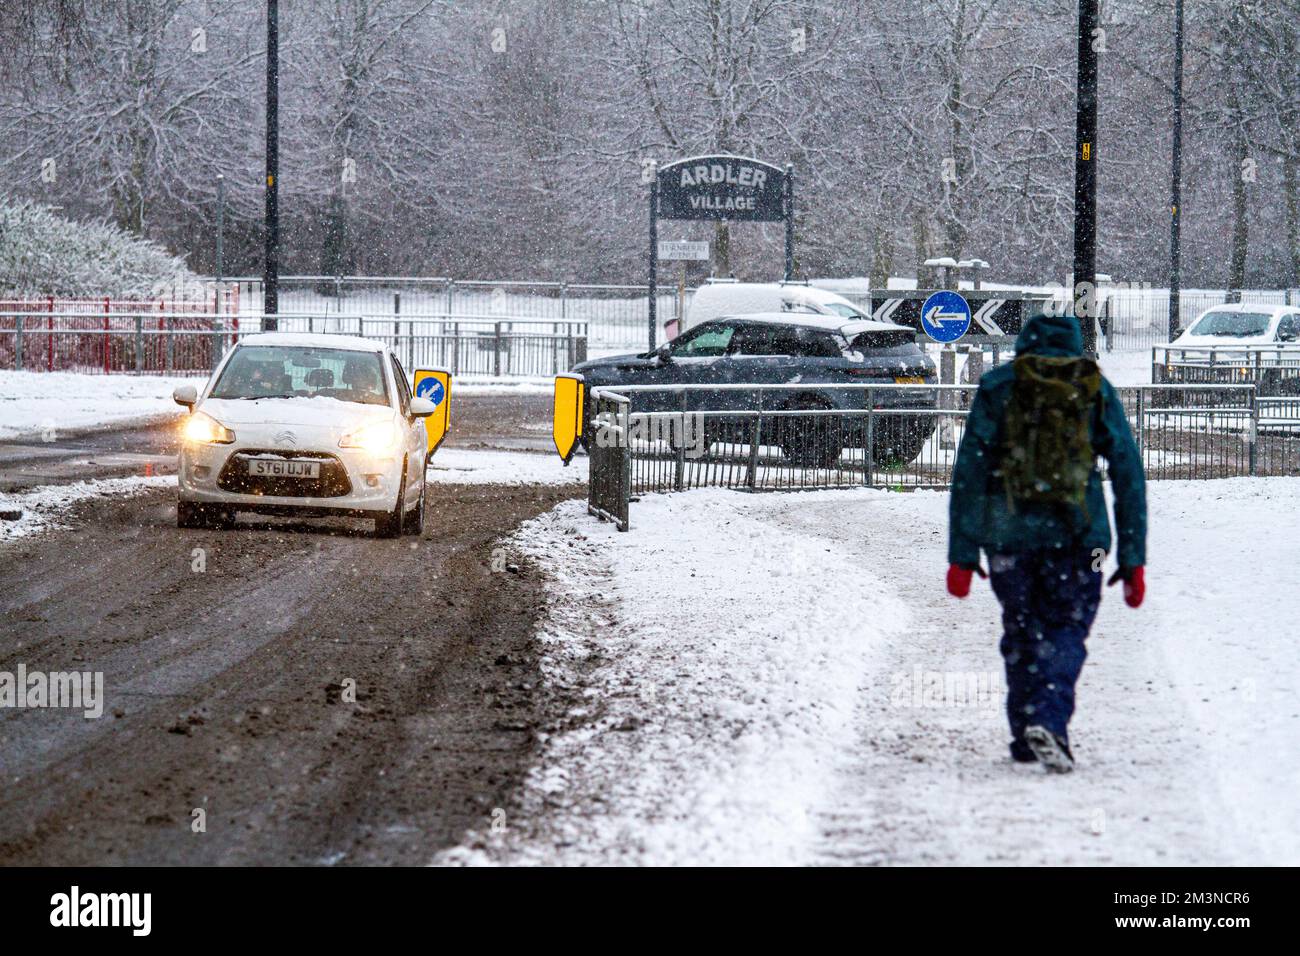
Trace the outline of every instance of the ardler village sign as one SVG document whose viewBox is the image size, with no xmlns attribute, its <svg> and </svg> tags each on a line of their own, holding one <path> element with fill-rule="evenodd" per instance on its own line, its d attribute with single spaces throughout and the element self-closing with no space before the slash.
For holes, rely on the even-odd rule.
<svg viewBox="0 0 1300 956">
<path fill-rule="evenodd" d="M 682 159 L 658 168 L 651 185 L 650 219 L 649 324 L 650 349 L 655 348 L 657 317 L 656 299 L 658 254 L 657 219 L 764 222 L 785 221 L 785 279 L 793 278 L 793 168 L 788 164 L 784 169 L 752 158 L 729 155 L 717 155 Z"/>
<path fill-rule="evenodd" d="M 779 221 L 785 218 L 785 201 L 786 173 L 778 168 L 758 161 L 735 157 L 707 157 L 679 161 L 659 169 L 659 217 L 666 219 L 719 219 L 753 221 Z"/>
</svg>

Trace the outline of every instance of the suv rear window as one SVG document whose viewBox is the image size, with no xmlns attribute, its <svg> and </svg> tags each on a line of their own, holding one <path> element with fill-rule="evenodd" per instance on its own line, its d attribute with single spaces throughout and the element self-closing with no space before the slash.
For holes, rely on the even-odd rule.
<svg viewBox="0 0 1300 956">
<path fill-rule="evenodd" d="M 843 353 L 840 338 L 833 333 L 799 326 L 765 325 L 740 325 L 731 343 L 731 354 L 738 356 L 783 356 L 825 358 L 841 358 Z"/>
<path fill-rule="evenodd" d="M 899 330 L 864 331 L 853 338 L 850 347 L 854 351 L 888 355 L 910 353 L 916 348 L 916 332 Z"/>
<path fill-rule="evenodd" d="M 834 333 L 798 326 L 775 326 L 769 354 L 816 358 L 842 358 L 841 341 Z"/>
</svg>

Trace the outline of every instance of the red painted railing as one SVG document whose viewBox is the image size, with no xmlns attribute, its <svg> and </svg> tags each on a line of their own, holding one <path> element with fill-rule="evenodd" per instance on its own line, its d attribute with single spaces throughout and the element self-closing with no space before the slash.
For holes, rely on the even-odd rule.
<svg viewBox="0 0 1300 956">
<path fill-rule="evenodd" d="M 21 323 L 22 368 L 33 371 L 128 372 L 199 371 L 211 368 L 214 330 L 238 331 L 238 287 L 229 288 L 197 300 L 121 300 L 107 296 L 90 298 L 26 298 L 0 299 L 0 369 L 18 367 L 19 327 Z M 234 340 L 234 336 L 226 336 L 226 347 Z"/>
</svg>

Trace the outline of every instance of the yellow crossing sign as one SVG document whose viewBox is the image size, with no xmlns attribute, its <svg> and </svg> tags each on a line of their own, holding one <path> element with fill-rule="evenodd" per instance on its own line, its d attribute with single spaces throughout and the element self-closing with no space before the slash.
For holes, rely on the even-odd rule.
<svg viewBox="0 0 1300 956">
<path fill-rule="evenodd" d="M 414 393 L 416 397 L 428 399 L 435 405 L 435 412 L 424 420 L 427 436 L 427 455 L 432 456 L 444 439 L 450 430 L 450 416 L 452 376 L 448 370 L 434 367 L 415 368 L 414 375 Z"/>
<path fill-rule="evenodd" d="M 553 425 L 553 439 L 556 450 L 563 462 L 567 465 L 578 447 L 583 428 L 585 385 L 583 377 L 576 374 L 564 373 L 556 376 L 554 386 Z"/>
</svg>

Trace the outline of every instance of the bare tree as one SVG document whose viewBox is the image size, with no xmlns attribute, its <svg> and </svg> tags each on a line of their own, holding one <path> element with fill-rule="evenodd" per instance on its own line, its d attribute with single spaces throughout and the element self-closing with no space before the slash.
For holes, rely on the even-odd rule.
<svg viewBox="0 0 1300 956">
<path fill-rule="evenodd" d="M 247 69 L 261 54 L 247 33 L 248 21 L 239 17 L 241 3 L 186 4 L 183 0 L 121 0 L 86 11 L 80 30 L 81 46 L 76 57 L 52 56 L 22 84 L 9 85 L 0 96 L 0 136 L 17 147 L 0 159 L 0 168 L 13 181 L 27 184 L 29 194 L 56 198 L 87 211 L 107 212 L 116 223 L 137 234 L 145 233 L 155 206 L 161 216 L 198 208 L 211 201 L 218 172 L 235 179 L 250 174 Z"/>
<path fill-rule="evenodd" d="M 924 258 L 941 254 L 988 259 L 1000 280 L 1064 280 L 1071 223 L 1075 0 L 358 0 L 282 0 L 281 183 L 285 269 L 304 272 L 399 271 L 631 280 L 643 275 L 646 237 L 644 163 L 718 150 L 795 165 L 798 268 L 805 274 L 914 274 L 925 283 Z M 11 195 L 62 206 L 67 215 L 109 218 L 206 263 L 217 175 L 226 176 L 228 262 L 256 263 L 263 202 L 261 170 L 265 6 L 258 0 L 30 0 L 0 8 L 0 167 Z M 1203 0 L 1188 7 L 1183 273 L 1190 283 L 1300 283 L 1300 69 L 1300 1 Z M 1099 156 L 1100 267 L 1129 279 L 1162 278 L 1167 257 L 1171 25 L 1167 0 L 1114 0 L 1104 5 Z M 683 222 L 682 237 L 713 238 L 716 269 L 760 278 L 780 270 L 781 230 Z"/>
<path fill-rule="evenodd" d="M 318 268 L 325 275 L 349 274 L 357 267 L 359 246 L 353 233 L 354 225 L 386 223 L 392 206 L 400 202 L 408 216 L 428 209 L 431 193 L 422 177 L 441 149 L 437 126 L 432 120 L 429 60 L 423 43 L 433 32 L 435 0 L 330 0 L 293 6 L 285 25 L 288 42 L 282 53 L 284 104 L 282 123 L 285 141 L 282 182 L 287 202 L 301 204 L 300 219 L 319 225 Z"/>
</svg>

